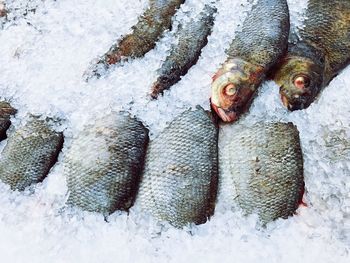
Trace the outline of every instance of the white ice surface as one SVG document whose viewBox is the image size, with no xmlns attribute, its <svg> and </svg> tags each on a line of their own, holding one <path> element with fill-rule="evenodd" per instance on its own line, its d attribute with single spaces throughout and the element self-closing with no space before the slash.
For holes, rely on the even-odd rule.
<svg viewBox="0 0 350 263">
<path fill-rule="evenodd" d="M 45 181 L 24 193 L 12 192 L 7 185 L 0 183 L 0 262 L 345 262 L 349 262 L 350 230 L 350 107 L 349 99 L 350 68 L 347 68 L 325 89 L 319 99 L 309 109 L 291 113 L 284 109 L 279 99 L 277 86 L 272 82 L 264 82 L 249 112 L 237 123 L 276 120 L 294 122 L 299 128 L 304 156 L 306 191 L 305 200 L 308 206 L 299 208 L 297 215 L 287 220 L 278 220 L 268 225 L 268 229 L 258 229 L 256 217 L 243 218 L 239 210 L 233 211 L 219 200 L 215 214 L 208 223 L 183 230 L 179 230 L 158 223 L 133 208 L 129 214 L 117 212 L 110 216 L 108 224 L 101 215 L 64 209 L 67 189 L 61 163 L 57 163 Z M 179 83 L 175 85 L 157 101 L 150 101 L 147 95 L 157 69 L 166 56 L 170 45 L 174 38 L 170 32 L 160 41 L 155 49 L 142 58 L 113 69 L 106 78 L 85 83 L 81 77 L 91 60 L 102 54 L 121 35 L 127 33 L 147 5 L 147 0 L 33 0 L 31 4 L 38 6 L 37 11 L 8 22 L 0 32 L 0 97 L 9 100 L 19 111 L 13 125 L 25 119 L 27 112 L 57 117 L 64 120 L 60 128 L 65 130 L 65 146 L 59 160 L 63 159 L 66 150 L 76 131 L 112 110 L 128 109 L 146 123 L 153 137 L 158 133 L 178 114 L 189 107 L 199 104 L 208 109 L 209 103 L 211 77 L 225 58 L 225 50 L 249 8 L 245 0 L 221 0 L 214 30 L 200 60 Z M 293 28 L 300 25 L 306 0 L 289 0 Z M 185 19 L 186 13 L 198 14 L 206 0 L 187 0 L 177 16 L 178 20 Z M 7 0 L 8 6 L 19 6 L 18 15 L 26 0 Z"/>
</svg>

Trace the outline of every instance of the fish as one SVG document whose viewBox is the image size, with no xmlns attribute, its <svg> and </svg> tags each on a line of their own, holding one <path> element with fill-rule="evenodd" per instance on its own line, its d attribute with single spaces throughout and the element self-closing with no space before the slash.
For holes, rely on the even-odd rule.
<svg viewBox="0 0 350 263">
<path fill-rule="evenodd" d="M 56 163 L 59 153 L 63 146 L 63 133 L 55 131 L 52 127 L 50 123 L 55 121 L 49 118 L 42 119 L 38 116 L 31 115 L 26 123 L 16 129 L 10 128 L 9 138 L 0 158 L 0 180 L 4 183 L 8 184 L 12 190 L 24 191 L 26 187 L 43 181 L 49 172 L 52 166 Z"/>
<path fill-rule="evenodd" d="M 218 150 L 217 146 L 218 132 L 218 128 L 214 119 L 203 108 L 199 107 L 193 110 L 187 110 L 174 120 L 171 123 L 158 137 L 151 141 L 147 151 L 146 158 L 145 169 L 143 174 L 137 199 L 137 203 L 141 210 L 151 215 L 159 220 L 168 222 L 175 227 L 181 228 L 190 223 L 200 224 L 205 223 L 214 212 L 216 198 L 218 179 Z"/>
<path fill-rule="evenodd" d="M 112 113 L 90 124 L 85 126 L 83 130 L 74 137 L 71 145 L 67 151 L 66 156 L 63 162 L 64 172 L 67 178 L 67 182 L 69 195 L 67 202 L 68 205 L 80 208 L 85 211 L 100 213 L 107 216 L 117 210 L 126 211 L 133 205 L 138 188 L 149 138 L 148 135 L 148 129 L 138 120 L 123 112 L 112 112 Z"/>
<path fill-rule="evenodd" d="M 296 43 L 289 43 L 288 52 L 283 61 L 277 68 L 273 78 L 280 88 L 281 101 L 290 111 L 306 109 L 313 102 L 334 77 L 338 75 L 350 62 L 350 0 L 336 0 L 331 2 L 323 0 L 309 0 L 305 16 L 304 26 L 299 31 L 299 37 Z"/>
<path fill-rule="evenodd" d="M 111 65 L 117 64 L 128 60 L 142 57 L 155 47 L 156 43 L 161 37 L 165 31 L 171 29 L 171 24 L 172 18 L 181 4 L 185 3 L 185 0 L 149 0 L 149 6 L 139 18 L 137 24 L 132 27 L 132 31 L 131 33 L 121 37 L 106 53 L 96 60 L 92 61 L 89 68 L 83 73 L 83 78 L 87 81 L 93 77 L 100 78 L 106 74 Z"/>
<path fill-rule="evenodd" d="M 223 122 L 235 122 L 240 116 L 240 115 L 248 110 L 255 94 L 258 88 L 272 67 L 274 65 L 280 61 L 287 49 L 289 30 L 290 26 L 288 5 L 286 0 L 258 0 L 253 6 L 244 21 L 241 30 L 235 33 L 235 37 L 226 53 L 228 57 L 226 61 L 213 77 L 213 81 L 211 87 L 211 105 Z"/>
<path fill-rule="evenodd" d="M 211 5 L 205 5 L 198 18 L 189 20 L 186 24 L 180 25 L 175 34 L 178 38 L 178 42 L 172 45 L 170 53 L 157 71 L 157 80 L 152 85 L 151 97 L 155 99 L 167 89 L 179 81 L 198 60 L 201 54 L 202 49 L 208 44 L 208 36 L 211 34 L 214 23 L 214 16 L 218 9 Z"/>
<path fill-rule="evenodd" d="M 6 132 L 10 126 L 11 125 L 11 121 L 10 118 L 16 114 L 17 110 L 12 107 L 8 102 L 4 101 L 0 101 L 0 141 L 1 141 L 7 138 Z"/>
<path fill-rule="evenodd" d="M 219 179 L 221 183 L 220 188 L 228 193 L 225 197 L 227 202 L 233 205 L 238 204 L 242 209 L 245 214 L 258 214 L 260 221 L 264 225 L 278 218 L 286 218 L 294 214 L 299 205 L 302 204 L 304 189 L 303 157 L 300 142 L 299 133 L 297 127 L 291 123 L 274 122 L 270 123 L 259 122 L 253 125 L 233 125 L 228 129 L 219 134 L 220 140 L 219 145 L 223 146 L 220 150 L 219 161 Z"/>
</svg>

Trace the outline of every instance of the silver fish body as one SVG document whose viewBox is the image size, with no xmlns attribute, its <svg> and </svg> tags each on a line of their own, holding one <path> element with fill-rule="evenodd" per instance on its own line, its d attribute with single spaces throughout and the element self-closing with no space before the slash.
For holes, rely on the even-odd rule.
<svg viewBox="0 0 350 263">
<path fill-rule="evenodd" d="M 67 152 L 64 162 L 64 172 L 67 177 L 69 196 L 67 203 L 81 208 L 86 211 L 97 212 L 107 215 L 117 210 L 128 210 L 133 204 L 138 187 L 143 166 L 148 140 L 148 131 L 141 122 L 123 113 L 112 113 L 110 115 L 98 120 L 93 124 L 86 126 L 83 131 L 77 134 Z"/>
<path fill-rule="evenodd" d="M 217 188 L 218 167 L 217 144 L 218 129 L 207 112 L 200 108 L 193 111 L 189 110 L 183 113 L 172 122 L 158 137 L 151 141 L 147 152 L 145 168 L 139 191 L 138 202 L 143 210 L 151 214 L 157 219 L 167 221 L 176 227 L 182 227 L 189 223 L 201 224 L 207 221 L 208 217 L 212 215 L 214 211 Z"/>
<path fill-rule="evenodd" d="M 31 185 L 42 181 L 48 173 L 57 160 L 58 155 L 63 145 L 63 134 L 50 127 L 49 120 L 42 120 L 37 117 L 32 116 L 27 122 L 26 124 L 11 132 L 10 132 L 8 141 L 1 155 L 0 162 L 0 180 L 5 183 L 10 185 L 11 189 L 22 191 L 27 187 Z"/>
<path fill-rule="evenodd" d="M 156 81 L 152 86 L 152 90 L 151 95 L 153 98 L 157 98 L 159 94 L 162 94 L 164 90 L 168 89 L 173 85 L 179 81 L 198 60 L 202 50 L 208 44 L 208 37 L 211 33 L 214 22 L 214 16 L 217 11 L 216 8 L 210 5 L 205 5 L 204 9 L 200 13 L 198 18 L 192 19 L 179 27 L 175 34 L 178 36 L 178 41 L 176 44 L 172 45 L 170 53 L 165 60 L 157 72 L 158 77 Z"/>
<path fill-rule="evenodd" d="M 224 146 L 220 149 L 220 173 L 221 193 L 225 191 L 228 202 L 234 204 L 237 202 L 246 214 L 250 214 L 254 213 L 258 214 L 261 222 L 265 224 L 280 217 L 285 218 L 293 214 L 301 202 L 304 191 L 303 160 L 298 129 L 291 123 L 259 123 L 252 126 L 237 125 L 237 127 L 231 127 L 222 134 L 220 134 L 220 146 Z"/>
</svg>

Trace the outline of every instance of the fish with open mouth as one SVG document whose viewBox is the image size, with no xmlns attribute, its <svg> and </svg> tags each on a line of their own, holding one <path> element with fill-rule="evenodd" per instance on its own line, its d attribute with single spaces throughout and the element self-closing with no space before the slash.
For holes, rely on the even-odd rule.
<svg viewBox="0 0 350 263">
<path fill-rule="evenodd" d="M 180 26 L 176 33 L 178 36 L 178 42 L 171 47 L 171 51 L 157 72 L 158 77 L 152 87 L 151 97 L 155 99 L 158 95 L 163 93 L 164 90 L 168 89 L 173 85 L 178 82 L 198 60 L 202 49 L 208 44 L 208 37 L 211 33 L 214 22 L 214 16 L 218 9 L 211 5 L 205 5 L 204 9 L 200 13 L 198 18 L 192 19 L 185 24 Z"/>
<path fill-rule="evenodd" d="M 63 145 L 63 134 L 60 132 L 56 132 L 51 126 L 51 119 L 41 119 L 36 116 L 30 116 L 25 124 L 15 129 L 10 128 L 9 138 L 0 158 L 0 180 L 5 183 L 10 185 L 11 189 L 22 191 L 27 187 L 31 185 L 42 181 L 47 175 L 52 167 L 56 162 L 60 151 Z"/>
<path fill-rule="evenodd" d="M 140 58 L 155 47 L 156 43 L 160 38 L 165 30 L 171 29 L 171 21 L 178 8 L 186 1 L 184 0 L 149 0 L 149 8 L 140 16 L 137 24 L 132 27 L 132 32 L 124 36 L 115 43 L 112 46 L 107 53 L 106 53 L 96 61 L 93 61 L 89 69 L 85 72 L 83 77 L 87 80 L 91 79 L 93 76 L 99 78 L 104 75 L 111 65 L 113 65 L 129 59 Z"/>
<path fill-rule="evenodd" d="M 214 211 L 217 191 L 218 169 L 218 148 L 217 144 L 218 134 L 218 128 L 215 122 L 209 113 L 199 107 L 194 110 L 188 110 L 184 112 L 173 121 L 160 135 L 150 142 L 147 153 L 144 173 L 141 182 L 137 202 L 145 212 L 149 213 L 159 220 L 163 220 L 168 222 L 174 226 L 180 228 L 190 223 L 200 224 L 205 223 Z"/>
<path fill-rule="evenodd" d="M 221 193 L 225 191 L 228 202 L 232 204 L 238 203 L 238 204 L 246 214 L 257 213 L 263 225 L 280 217 L 286 218 L 294 213 L 302 201 L 304 190 L 303 159 L 298 129 L 291 123 L 265 123 L 261 122 L 253 125 L 232 125 L 224 130 L 220 132 L 220 151 L 219 162 Z"/>
<path fill-rule="evenodd" d="M 67 177 L 69 195 L 67 203 L 70 205 L 77 206 L 89 212 L 98 212 L 107 216 L 117 210 L 123 210 L 127 211 L 133 204 L 138 188 L 148 142 L 148 131 L 141 122 L 125 113 L 121 112 L 112 112 L 111 114 L 95 121 L 95 123 L 88 125 L 79 133 L 73 139 L 72 144 L 67 151 L 66 157 L 64 161 L 64 172 Z"/>
<path fill-rule="evenodd" d="M 304 25 L 299 31 L 300 39 L 295 43 L 290 43 L 287 56 L 274 74 L 274 80 L 280 87 L 280 93 L 283 104 L 291 111 L 303 109 L 307 108 L 316 98 L 322 89 L 343 69 L 350 63 L 350 0 L 335 0 L 331 2 L 324 0 L 309 0 Z"/>
<path fill-rule="evenodd" d="M 243 23 L 242 30 L 236 33 L 234 39 L 226 52 L 228 56 L 227 60 L 213 77 L 211 97 L 211 106 L 217 113 L 224 122 L 232 122 L 238 119 L 240 115 L 248 109 L 255 93 L 257 89 L 265 78 L 268 71 L 281 59 L 287 48 L 289 29 L 289 12 L 286 0 L 258 0 L 253 6 Z"/>
</svg>

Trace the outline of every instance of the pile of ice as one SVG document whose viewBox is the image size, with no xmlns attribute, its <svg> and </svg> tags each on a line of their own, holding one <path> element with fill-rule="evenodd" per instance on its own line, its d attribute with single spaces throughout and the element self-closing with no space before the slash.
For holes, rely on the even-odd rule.
<svg viewBox="0 0 350 263">
<path fill-rule="evenodd" d="M 105 222 L 103 216 L 65 208 L 67 186 L 60 161 L 56 164 L 46 180 L 25 193 L 11 192 L 8 187 L 0 182 L 0 258 L 2 262 L 219 262 L 349 262 L 350 228 L 350 106 L 348 99 L 350 80 L 350 68 L 333 80 L 316 103 L 307 110 L 290 113 L 280 103 L 277 86 L 272 82 L 264 83 L 249 113 L 238 123 L 275 120 L 295 122 L 300 131 L 305 163 L 306 196 L 305 201 L 308 206 L 299 208 L 297 215 L 287 220 L 278 220 L 268 225 L 268 229 L 257 229 L 257 217 L 244 218 L 239 210 L 232 210 L 219 200 L 215 215 L 208 223 L 183 230 L 179 230 L 158 223 L 133 208 L 129 214 L 116 212 Z M 85 83 L 82 76 L 91 61 L 105 52 L 118 37 L 128 32 L 147 5 L 148 0 L 44 0 L 6 0 L 8 7 L 17 7 L 15 20 L 10 17 L 0 32 L 0 97 L 9 100 L 20 111 L 13 123 L 17 125 L 23 120 L 28 112 L 61 118 L 66 139 L 61 161 L 74 134 L 85 125 L 113 110 L 124 109 L 129 110 L 148 125 L 153 138 L 178 114 L 189 107 L 199 104 L 208 109 L 209 103 L 211 77 L 225 58 L 225 51 L 253 1 L 237 0 L 221 0 L 218 4 L 218 13 L 214 30 L 200 60 L 181 81 L 157 101 L 151 101 L 148 95 L 151 83 L 155 80 L 157 69 L 168 53 L 169 47 L 177 38 L 169 31 L 155 49 L 142 58 L 113 69 L 106 78 Z M 197 15 L 206 1 L 188 0 L 175 17 L 177 21 Z M 293 28 L 301 24 L 306 0 L 289 0 Z M 36 7 L 36 11 L 22 15 L 28 1 Z"/>
</svg>

